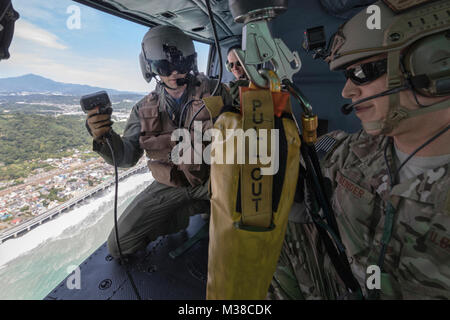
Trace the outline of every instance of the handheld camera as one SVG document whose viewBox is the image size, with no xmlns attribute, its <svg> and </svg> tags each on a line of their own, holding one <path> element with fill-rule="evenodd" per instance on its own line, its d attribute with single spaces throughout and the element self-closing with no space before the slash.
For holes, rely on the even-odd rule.
<svg viewBox="0 0 450 320">
<path fill-rule="evenodd" d="M 322 58 L 327 53 L 326 44 L 327 43 L 324 26 L 319 26 L 317 27 L 309 28 L 304 32 L 304 36 L 303 47 L 307 52 L 313 52 L 313 59 Z"/>
<path fill-rule="evenodd" d="M 80 104 L 82 109 L 86 114 L 93 109 L 97 107 L 99 107 L 99 113 L 104 114 L 111 114 L 112 112 L 111 102 L 108 95 L 106 91 L 101 91 L 90 94 L 82 96 L 80 100 Z"/>
<path fill-rule="evenodd" d="M 114 226 L 116 241 L 118 247 L 120 259 L 123 265 L 132 285 L 138 299 L 141 300 L 140 296 L 133 279 L 129 271 L 126 261 L 124 260 L 120 244 L 119 234 L 118 230 L 117 213 L 118 186 L 119 182 L 118 177 L 118 166 L 116 160 L 115 152 L 112 143 L 112 139 L 109 131 L 105 136 L 105 141 L 110 151 L 110 153 L 114 167 L 115 177 L 115 186 L 114 209 Z M 86 114 L 97 107 L 99 107 L 98 113 L 103 114 L 111 114 L 112 112 L 111 102 L 108 95 L 106 91 L 100 91 L 92 94 L 82 96 L 80 100 L 80 104 L 82 109 Z"/>
</svg>

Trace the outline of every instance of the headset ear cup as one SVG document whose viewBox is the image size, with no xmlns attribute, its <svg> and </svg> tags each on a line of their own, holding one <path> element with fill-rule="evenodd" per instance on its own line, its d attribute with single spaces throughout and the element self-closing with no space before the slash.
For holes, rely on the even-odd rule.
<svg viewBox="0 0 450 320">
<path fill-rule="evenodd" d="M 447 79 L 440 79 L 435 83 L 436 89 L 437 94 L 441 96 L 448 95 L 450 95 L 450 77 L 445 78 Z"/>
<path fill-rule="evenodd" d="M 139 55 L 139 59 L 141 71 L 144 78 L 147 82 L 150 82 L 153 77 L 153 74 L 151 70 L 151 66 L 149 65 L 147 61 L 146 62 L 143 55 L 142 52 Z"/>
<path fill-rule="evenodd" d="M 448 30 L 424 38 L 419 40 L 410 46 L 404 56 L 404 63 L 405 71 L 412 77 L 414 89 L 419 93 L 424 96 L 432 97 L 437 96 L 444 96 L 450 94 L 450 51 L 447 49 L 450 43 L 450 39 L 447 35 Z"/>
<path fill-rule="evenodd" d="M 428 76 L 425 74 L 418 75 L 415 66 L 415 60 L 413 56 L 415 52 L 415 47 L 413 46 L 408 48 L 404 55 L 403 62 L 404 71 L 409 78 L 413 90 L 418 93 L 424 96 L 429 96 L 430 94 L 428 89 L 430 84 Z M 426 83 L 425 79 L 428 79 L 428 83 Z"/>
</svg>

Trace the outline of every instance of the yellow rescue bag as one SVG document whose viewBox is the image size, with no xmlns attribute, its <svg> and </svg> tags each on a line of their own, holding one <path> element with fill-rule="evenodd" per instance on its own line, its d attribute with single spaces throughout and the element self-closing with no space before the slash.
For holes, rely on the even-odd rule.
<svg viewBox="0 0 450 320">
<path fill-rule="evenodd" d="M 211 210 L 207 294 L 207 299 L 264 299 L 266 295 L 278 261 L 287 223 L 289 211 L 293 202 L 297 181 L 300 156 L 300 140 L 297 128 L 292 118 L 289 93 L 240 87 L 241 112 L 233 108 L 220 114 L 213 126 L 221 132 L 224 141 L 220 142 L 214 139 L 211 151 Z M 267 155 L 272 155 L 271 159 L 278 160 L 278 164 L 262 162 L 261 144 L 267 144 Z M 230 135 L 241 129 L 246 137 L 244 145 L 235 142 L 240 140 Z M 237 163 L 241 149 L 245 150 L 245 163 Z M 252 155 L 259 161 L 255 164 L 249 163 Z M 260 129 L 268 129 L 266 136 Z M 272 132 L 278 132 L 278 137 L 273 137 Z M 211 111 L 209 103 L 205 101 L 206 107 Z M 226 161 L 231 159 L 235 158 L 233 163 Z M 214 161 L 224 160 L 221 164 Z M 233 145 L 228 144 L 234 139 Z"/>
</svg>

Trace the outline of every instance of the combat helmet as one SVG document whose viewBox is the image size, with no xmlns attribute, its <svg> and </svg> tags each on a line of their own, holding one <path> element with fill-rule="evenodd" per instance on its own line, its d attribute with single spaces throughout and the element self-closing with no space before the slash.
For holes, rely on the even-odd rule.
<svg viewBox="0 0 450 320">
<path fill-rule="evenodd" d="M 450 95 L 450 0 L 434 1 L 426 0 L 418 1 L 382 0 L 357 14 L 340 27 L 331 40 L 331 46 L 326 58 L 331 70 L 345 69 L 350 65 L 373 56 L 387 53 L 387 86 L 393 93 L 389 95 L 389 112 L 386 119 L 363 124 L 367 131 L 379 130 L 383 133 L 388 133 L 403 119 L 449 107 L 449 101 L 421 108 L 413 111 L 400 106 L 399 91 L 409 89 L 429 97 L 445 96 Z M 368 20 L 374 10 L 379 10 L 379 26 L 370 26 Z"/>
<path fill-rule="evenodd" d="M 148 83 L 155 75 L 169 76 L 175 69 L 181 73 L 187 73 L 191 72 L 198 73 L 197 68 L 197 56 L 192 39 L 184 33 L 178 28 L 171 26 L 157 26 L 150 29 L 145 35 L 142 41 L 142 49 L 139 58 L 141 69 L 144 78 Z"/>
</svg>

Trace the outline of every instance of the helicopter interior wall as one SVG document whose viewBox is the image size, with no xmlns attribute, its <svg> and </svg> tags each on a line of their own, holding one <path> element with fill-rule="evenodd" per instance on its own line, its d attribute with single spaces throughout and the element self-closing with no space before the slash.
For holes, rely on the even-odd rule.
<svg viewBox="0 0 450 320">
<path fill-rule="evenodd" d="M 315 1 L 290 1 L 288 10 L 284 13 L 269 23 L 272 34 L 275 38 L 281 38 L 291 50 L 299 53 L 302 63 L 300 71 L 294 75 L 293 80 L 296 85 L 309 100 L 312 105 L 314 111 L 320 119 L 327 121 L 327 131 L 342 130 L 349 132 L 355 132 L 361 129 L 360 122 L 354 114 L 346 115 L 342 114 L 340 108 L 344 104 L 349 102 L 340 95 L 345 83 L 345 77 L 339 72 L 331 72 L 327 63 L 319 59 L 316 60 L 302 48 L 303 32 L 308 28 L 324 25 L 328 39 L 346 19 L 358 11 L 352 8 L 345 14 L 343 10 L 355 5 L 355 1 L 349 1 L 345 8 L 335 7 L 324 7 L 321 0 Z M 235 38 L 221 41 L 221 50 L 224 67 L 222 82 L 226 83 L 234 79 L 232 74 L 225 69 L 226 55 L 228 48 L 236 44 L 240 44 L 240 39 Z M 210 65 L 209 75 L 217 75 L 219 68 L 217 57 L 213 56 L 213 60 Z M 300 120 L 301 109 L 298 103 L 292 100 L 296 117 Z"/>
<path fill-rule="evenodd" d="M 328 131 L 340 129 L 349 132 L 355 132 L 361 129 L 360 122 L 354 114 L 346 115 L 342 114 L 340 109 L 343 104 L 348 103 L 348 100 L 342 98 L 341 91 L 345 84 L 345 77 L 339 72 L 330 72 L 327 63 L 320 59 L 314 60 L 311 54 L 307 53 L 302 46 L 304 31 L 308 28 L 324 25 L 327 38 L 328 39 L 345 20 L 331 15 L 325 9 L 320 1 L 290 1 L 288 10 L 279 17 L 273 20 L 271 28 L 274 37 L 281 38 L 291 50 L 298 52 L 302 62 L 302 66 L 299 72 L 293 76 L 293 80 L 295 84 L 309 100 L 312 106 L 314 111 L 320 119 L 328 120 Z M 295 102 L 296 117 L 300 117 L 300 106 Z"/>
<path fill-rule="evenodd" d="M 282 39 L 290 49 L 299 52 L 302 62 L 302 68 L 293 78 L 295 83 L 310 101 L 319 118 L 328 121 L 328 131 L 340 129 L 350 132 L 355 132 L 361 128 L 359 121 L 354 114 L 346 116 L 341 113 L 340 109 L 343 104 L 349 102 L 341 97 L 341 91 L 344 85 L 344 77 L 336 72 L 330 72 L 326 63 L 320 60 L 315 60 L 302 49 L 303 33 L 307 28 L 324 25 L 328 38 L 336 30 L 338 26 L 357 12 L 364 6 L 376 1 L 374 0 L 311 0 L 309 1 L 289 1 L 287 11 L 269 23 L 273 36 Z M 213 44 L 213 33 L 209 21 L 204 1 L 200 0 L 184 0 L 168 1 L 149 0 L 144 4 L 136 0 L 74 0 L 113 14 L 119 13 L 125 18 L 148 25 L 168 24 L 180 27 L 195 40 L 207 43 Z M 228 2 L 224 0 L 211 0 L 211 5 L 221 46 L 222 60 L 224 64 L 222 82 L 227 83 L 234 78 L 225 68 L 226 54 L 229 47 L 241 43 L 239 39 L 243 25 L 234 22 L 228 7 Z M 210 60 L 208 66 L 208 76 L 218 76 L 219 65 L 214 50 L 214 46 L 211 46 Z M 294 109 L 298 118 L 301 111 L 298 105 L 294 100 Z"/>
<path fill-rule="evenodd" d="M 200 0 L 148 0 L 144 1 L 136 0 L 73 0 L 95 8 L 99 10 L 114 14 L 126 19 L 149 26 L 160 25 L 170 25 L 175 26 L 181 29 L 195 40 L 209 44 L 213 43 L 213 31 L 209 19 L 207 8 L 204 1 Z M 228 1 L 222 0 L 210 0 L 211 9 L 213 13 L 216 24 L 216 28 L 219 39 L 224 39 L 240 33 L 240 28 L 234 22 L 232 15 L 228 8 Z"/>
</svg>

